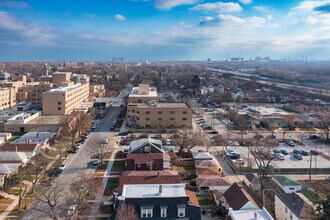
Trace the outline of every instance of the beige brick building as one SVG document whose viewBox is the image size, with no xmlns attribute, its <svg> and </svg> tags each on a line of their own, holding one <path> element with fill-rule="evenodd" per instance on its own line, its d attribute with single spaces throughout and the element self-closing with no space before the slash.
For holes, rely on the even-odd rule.
<svg viewBox="0 0 330 220">
<path fill-rule="evenodd" d="M 79 83 L 72 86 L 56 88 L 57 89 L 52 89 L 44 93 L 42 99 L 42 107 L 44 115 L 67 115 L 73 112 L 73 110 L 89 97 L 89 83 L 83 84 Z"/>
<path fill-rule="evenodd" d="M 32 102 L 33 105 L 42 105 L 42 99 L 43 93 L 50 90 L 53 86 L 53 84 L 48 82 L 38 82 L 36 83 L 31 83 L 19 88 L 17 94 L 16 93 L 17 103 L 19 103 L 25 101 Z"/>
<path fill-rule="evenodd" d="M 105 95 L 105 86 L 103 85 L 90 85 L 89 88 L 90 96 L 92 97 L 101 98 L 99 97 L 104 97 Z"/>
<path fill-rule="evenodd" d="M 15 81 L 11 82 L 5 82 L 0 84 L 1 91 L 1 95 L 0 106 L 1 110 L 9 108 L 12 106 L 16 105 L 18 103 L 16 99 L 16 95 L 18 91 L 18 89 L 25 85 L 25 82 L 23 81 Z M 9 99 L 9 103 L 8 101 Z M 8 97 L 5 97 L 6 96 Z"/>
<path fill-rule="evenodd" d="M 60 85 L 65 83 L 70 82 L 71 76 L 71 72 L 54 72 L 52 75 L 52 83 L 56 85 Z"/>
<path fill-rule="evenodd" d="M 10 100 L 11 90 L 13 89 L 9 88 L 0 88 L 0 110 L 4 110 L 10 108 L 11 105 Z"/>
<path fill-rule="evenodd" d="M 159 102 L 160 100 L 160 99 L 157 92 L 157 88 L 155 87 L 151 87 L 147 84 L 140 84 L 139 87 L 133 87 L 132 91 L 128 98 L 128 103 L 145 103 L 149 101 L 154 101 Z"/>
<path fill-rule="evenodd" d="M 184 103 L 163 103 L 150 102 L 146 103 L 129 103 L 127 107 L 127 122 L 139 127 L 152 128 L 169 128 L 188 127 L 192 127 L 192 109 Z"/>
</svg>

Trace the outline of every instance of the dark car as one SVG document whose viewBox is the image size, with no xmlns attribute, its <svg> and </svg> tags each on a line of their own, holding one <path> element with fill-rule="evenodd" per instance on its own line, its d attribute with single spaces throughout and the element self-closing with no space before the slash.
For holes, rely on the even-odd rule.
<svg viewBox="0 0 330 220">
<path fill-rule="evenodd" d="M 308 156 L 309 154 L 307 151 L 303 150 L 302 149 L 301 154 L 304 156 Z"/>
<path fill-rule="evenodd" d="M 123 131 L 118 134 L 120 136 L 124 136 L 128 135 L 128 132 L 127 131 Z"/>
<path fill-rule="evenodd" d="M 259 134 L 258 134 L 254 137 L 258 139 L 264 138 L 263 137 L 263 135 Z"/>
<path fill-rule="evenodd" d="M 318 151 L 314 150 L 310 150 L 310 153 L 316 156 L 320 155 L 320 153 Z"/>
<path fill-rule="evenodd" d="M 280 150 L 280 152 L 284 155 L 288 155 L 290 153 L 286 150 Z"/>
<path fill-rule="evenodd" d="M 309 138 L 315 140 L 320 138 L 320 136 L 318 135 L 310 135 Z"/>
<path fill-rule="evenodd" d="M 238 159 L 242 156 L 239 155 L 241 154 L 233 153 L 229 155 L 229 158 L 232 159 Z"/>
<path fill-rule="evenodd" d="M 279 150 L 273 150 L 273 151 L 275 154 L 280 153 L 282 152 Z"/>
<path fill-rule="evenodd" d="M 73 148 L 71 151 L 72 154 L 74 154 L 78 152 L 78 148 Z"/>
<path fill-rule="evenodd" d="M 142 134 L 137 137 L 139 138 L 148 138 L 148 135 L 146 134 Z"/>
<path fill-rule="evenodd" d="M 302 154 L 302 151 L 298 150 L 293 150 L 293 153 L 296 154 Z"/>
<path fill-rule="evenodd" d="M 214 130 L 212 131 L 210 131 L 209 134 L 218 134 L 219 132 Z"/>
<path fill-rule="evenodd" d="M 304 158 L 299 154 L 292 154 L 294 155 L 292 156 L 298 160 L 302 160 Z"/>
</svg>

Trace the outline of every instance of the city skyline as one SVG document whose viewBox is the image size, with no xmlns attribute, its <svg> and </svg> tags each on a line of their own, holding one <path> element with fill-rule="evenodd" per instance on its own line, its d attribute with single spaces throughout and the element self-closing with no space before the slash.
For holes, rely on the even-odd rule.
<svg viewBox="0 0 330 220">
<path fill-rule="evenodd" d="M 295 0 L 288 2 L 279 1 L 249 0 L 216 1 L 208 0 L 130 0 L 92 1 L 83 0 L 78 2 L 70 1 L 58 1 L 46 2 L 38 0 L 20 1 L 5 0 L 0 2 L 0 61 L 71 60 L 83 61 L 81 60 L 105 61 L 110 60 L 114 57 L 125 57 L 127 61 L 148 60 L 203 60 L 210 58 L 217 60 L 225 60 L 227 56 L 234 57 L 254 58 L 256 56 L 269 56 L 275 59 L 282 59 L 285 55 L 298 59 L 304 56 L 322 60 L 329 59 L 328 51 L 330 43 L 330 0 Z"/>
</svg>

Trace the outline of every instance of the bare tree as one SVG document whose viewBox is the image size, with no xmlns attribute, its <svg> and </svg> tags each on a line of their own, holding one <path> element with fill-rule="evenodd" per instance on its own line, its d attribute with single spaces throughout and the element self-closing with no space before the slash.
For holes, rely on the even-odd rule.
<svg viewBox="0 0 330 220">
<path fill-rule="evenodd" d="M 326 140 L 329 141 L 330 139 L 330 114 L 325 114 L 320 117 L 320 127 L 323 131 L 323 132 L 326 136 Z"/>
<path fill-rule="evenodd" d="M 56 184 L 52 186 L 51 186 L 46 189 L 42 191 L 40 196 L 36 198 L 36 202 L 42 205 L 39 205 L 41 206 L 36 205 L 31 209 L 35 210 L 35 211 L 40 213 L 39 219 L 40 218 L 44 218 L 46 217 L 55 220 L 61 219 L 59 217 L 58 209 L 59 205 L 59 201 L 63 194 L 63 187 L 57 184 Z"/>
<path fill-rule="evenodd" d="M 63 128 L 61 132 L 62 132 L 62 134 L 71 138 L 71 146 L 75 145 L 74 144 L 75 139 L 79 130 L 79 126 L 77 122 L 78 121 L 78 117 L 77 116 L 73 119 L 68 117 L 66 117 L 62 123 L 63 123 Z"/>
<path fill-rule="evenodd" d="M 45 155 L 41 154 L 37 154 L 29 160 L 28 164 L 27 162 L 25 169 L 27 177 L 28 175 L 28 179 L 32 184 L 32 192 L 34 192 L 35 188 L 36 185 L 39 179 L 44 175 L 47 170 L 47 167 L 50 161 Z"/>
<path fill-rule="evenodd" d="M 185 150 L 189 152 L 191 149 L 197 146 L 203 146 L 204 144 L 203 138 L 201 135 L 194 133 L 190 135 L 174 135 L 175 142 L 176 142 L 179 149 L 177 153 L 178 156 L 182 157 L 182 154 Z"/>
<path fill-rule="evenodd" d="M 258 177 L 261 182 L 265 181 L 270 172 L 270 167 L 271 163 L 275 158 L 275 156 L 273 152 L 274 147 L 278 145 L 276 142 L 270 139 L 262 139 L 258 140 L 254 140 L 247 145 L 249 151 L 252 155 L 257 166 L 257 173 Z"/>
<path fill-rule="evenodd" d="M 120 204 L 116 212 L 116 216 L 115 220 L 138 220 L 139 218 L 134 206 L 135 205 L 129 204 Z"/>
<path fill-rule="evenodd" d="M 282 138 L 284 141 L 286 133 L 289 131 L 293 130 L 294 128 L 293 124 L 292 119 L 288 119 L 285 124 L 286 125 L 282 127 Z"/>
<path fill-rule="evenodd" d="M 21 209 L 22 201 L 25 197 L 28 192 L 27 193 L 28 187 L 28 183 L 27 179 L 28 177 L 25 170 L 24 169 L 20 169 L 10 177 L 5 183 L 6 184 L 5 188 L 7 189 L 11 187 L 18 187 L 19 192 L 18 199 L 18 205 L 17 210 Z M 26 207 L 26 204 L 25 205 Z"/>
<path fill-rule="evenodd" d="M 78 129 L 78 134 L 79 136 L 84 132 L 88 131 L 91 127 L 92 125 L 92 119 L 90 115 L 86 114 L 80 114 L 76 117 L 78 117 L 76 123 L 76 125 Z"/>
<path fill-rule="evenodd" d="M 98 156 L 101 164 L 102 164 L 105 156 L 105 153 L 108 152 L 108 145 L 106 144 L 101 143 L 97 143 L 97 144 L 91 146 L 91 148 L 92 152 Z"/>
</svg>

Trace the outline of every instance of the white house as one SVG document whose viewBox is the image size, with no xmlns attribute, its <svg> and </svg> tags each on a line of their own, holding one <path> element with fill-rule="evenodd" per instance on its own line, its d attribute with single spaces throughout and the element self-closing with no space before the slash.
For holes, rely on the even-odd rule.
<svg viewBox="0 0 330 220">
<path fill-rule="evenodd" d="M 315 219 L 313 208 L 309 203 L 302 199 L 299 195 L 294 192 L 292 193 L 284 193 L 276 194 L 275 197 L 275 213 L 276 219 L 281 220 L 291 220 L 310 219 Z"/>
<path fill-rule="evenodd" d="M 231 187 L 232 183 L 228 177 L 222 177 L 218 175 L 199 175 L 196 179 L 196 184 L 200 192 L 207 192 L 210 190 L 214 190 L 221 191 L 223 192 L 227 190 Z"/>
<path fill-rule="evenodd" d="M 2 138 L 2 137 L 6 139 L 4 140 L 9 140 L 12 136 L 12 134 L 11 133 L 7 133 L 1 132 L 0 134 L 0 138 Z"/>
<path fill-rule="evenodd" d="M 230 209 L 228 214 L 232 220 L 254 220 L 252 219 L 261 220 L 274 220 L 274 219 L 265 208 L 261 208 L 263 209 L 253 210 L 241 210 L 237 211 Z"/>
<path fill-rule="evenodd" d="M 276 184 L 278 186 L 286 193 L 290 193 L 299 191 L 300 189 L 301 191 L 301 186 L 298 182 L 294 180 L 290 177 L 286 176 L 273 176 L 272 178 L 273 180 Z"/>
</svg>

